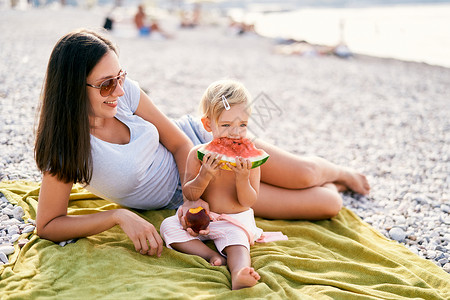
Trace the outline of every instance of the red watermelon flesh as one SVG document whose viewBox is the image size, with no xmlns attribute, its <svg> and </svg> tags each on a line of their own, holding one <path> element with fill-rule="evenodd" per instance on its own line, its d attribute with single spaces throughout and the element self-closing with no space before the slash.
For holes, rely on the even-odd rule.
<svg viewBox="0 0 450 300">
<path fill-rule="evenodd" d="M 256 148 L 252 142 L 248 138 L 238 139 L 233 139 L 222 137 L 213 140 L 209 143 L 202 147 L 197 151 L 197 155 L 200 160 L 203 160 L 203 156 L 208 153 L 215 153 L 223 155 L 221 161 L 225 162 L 229 162 L 233 165 L 235 165 L 235 157 L 238 156 L 249 159 L 252 163 L 252 168 L 257 167 L 265 163 L 269 156 L 265 151 Z M 225 165 L 221 168 L 226 169 L 230 169 Z"/>
</svg>

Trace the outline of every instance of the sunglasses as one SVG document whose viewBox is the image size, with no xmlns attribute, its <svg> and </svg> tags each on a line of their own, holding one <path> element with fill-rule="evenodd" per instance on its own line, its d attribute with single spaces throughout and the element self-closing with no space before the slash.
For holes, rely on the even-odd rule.
<svg viewBox="0 0 450 300">
<path fill-rule="evenodd" d="M 127 74 L 126 71 L 121 70 L 117 76 L 105 80 L 98 86 L 97 86 L 86 83 L 87 86 L 95 88 L 100 89 L 100 95 L 104 97 L 108 97 L 109 96 L 113 93 L 117 86 L 117 84 L 120 84 L 120 86 L 123 86 L 124 81 Z"/>
</svg>

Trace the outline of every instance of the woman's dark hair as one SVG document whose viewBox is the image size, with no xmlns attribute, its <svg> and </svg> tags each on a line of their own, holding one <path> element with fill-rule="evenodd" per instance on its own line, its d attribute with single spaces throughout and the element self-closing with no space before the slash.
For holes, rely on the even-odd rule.
<svg viewBox="0 0 450 300">
<path fill-rule="evenodd" d="M 70 33 L 62 37 L 55 46 L 50 57 L 45 80 L 41 95 L 40 113 L 36 136 L 34 153 L 37 166 L 40 171 L 47 172 L 65 182 L 82 183 L 89 184 L 92 176 L 92 164 L 90 138 L 89 113 L 91 108 L 86 89 L 86 78 L 104 55 L 110 51 L 118 52 L 115 47 L 108 39 L 93 31 L 82 29 Z"/>
</svg>

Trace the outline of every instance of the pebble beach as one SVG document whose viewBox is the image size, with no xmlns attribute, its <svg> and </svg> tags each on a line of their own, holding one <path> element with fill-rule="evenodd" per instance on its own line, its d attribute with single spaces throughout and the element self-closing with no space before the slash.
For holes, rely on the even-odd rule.
<svg viewBox="0 0 450 300">
<path fill-rule="evenodd" d="M 174 119 L 186 114 L 198 115 L 197 106 L 203 92 L 212 81 L 227 77 L 242 81 L 254 96 L 255 113 L 249 127 L 253 134 L 298 155 L 318 155 L 335 163 L 353 168 L 365 174 L 371 185 L 370 196 L 343 193 L 344 205 L 353 211 L 382 234 L 405 245 L 413 252 L 450 272 L 450 68 L 356 54 L 345 59 L 332 55 L 284 55 L 276 53 L 274 40 L 255 35 L 236 35 L 229 32 L 224 24 L 207 25 L 189 29 L 179 29 L 173 19 L 160 20 L 161 25 L 174 36 L 170 39 L 138 36 L 133 30 L 129 13 L 124 10 L 124 15 L 109 35 L 119 47 L 121 64 L 129 76 L 138 82 L 162 111 Z M 95 29 L 102 27 L 108 8 L 48 7 L 24 10 L 1 9 L 0 28 L 0 180 L 19 180 L 40 181 L 41 176 L 35 166 L 33 154 L 36 113 L 47 64 L 53 46 L 61 36 L 74 29 L 84 27 Z M 9 219 L 21 220 L 21 211 L 6 202 L 0 194 L 0 249 L 17 242 L 18 235 L 33 227 L 33 220 L 23 221 L 19 225 Z M 0 250 L 0 262 L 6 260 Z"/>
</svg>

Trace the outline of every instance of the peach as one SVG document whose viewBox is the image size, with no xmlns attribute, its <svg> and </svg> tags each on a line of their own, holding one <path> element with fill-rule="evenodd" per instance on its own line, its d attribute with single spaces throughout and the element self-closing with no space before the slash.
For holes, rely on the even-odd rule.
<svg viewBox="0 0 450 300">
<path fill-rule="evenodd" d="M 199 233 L 200 230 L 204 230 L 208 227 L 210 222 L 210 218 L 208 214 L 204 208 L 200 206 L 198 207 L 189 209 L 185 216 L 186 226 L 192 228 L 193 232 Z"/>
</svg>

